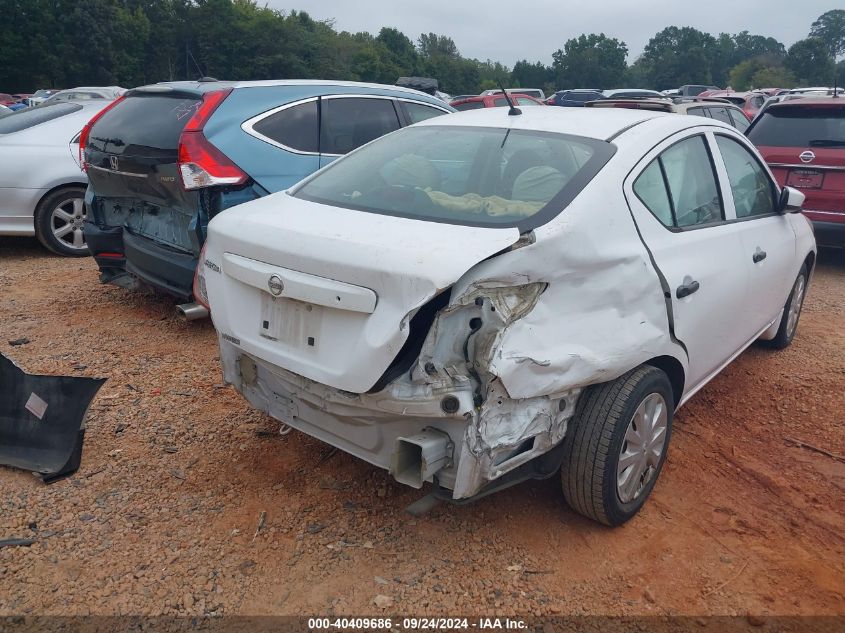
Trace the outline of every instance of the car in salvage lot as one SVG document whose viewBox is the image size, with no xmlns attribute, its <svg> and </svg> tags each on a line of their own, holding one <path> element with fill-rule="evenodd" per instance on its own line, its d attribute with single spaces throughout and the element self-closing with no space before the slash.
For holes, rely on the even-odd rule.
<svg viewBox="0 0 845 633">
<path fill-rule="evenodd" d="M 402 87 L 349 82 L 295 80 L 238 82 L 201 81 L 157 84 L 131 90 L 87 126 L 80 140 L 90 183 L 86 199 L 90 217 L 84 232 L 101 273 L 101 280 L 130 288 L 142 283 L 171 295 L 183 303 L 186 316 L 203 316 L 203 310 L 190 303 L 195 268 L 209 219 L 223 209 L 285 189 L 336 158 L 377 137 L 411 123 L 454 111 L 438 98 Z"/>
<path fill-rule="evenodd" d="M 812 221 L 819 245 L 845 248 L 845 99 L 839 96 L 807 98 L 785 101 L 768 106 L 748 130 L 749 138 L 767 161 L 780 184 L 798 188 L 806 197 L 804 213 Z"/>
<path fill-rule="evenodd" d="M 86 217 L 84 199 L 87 177 L 80 168 L 78 142 L 80 132 L 90 118 L 110 104 L 109 100 L 90 100 L 83 103 L 59 102 L 26 109 L 3 116 L 0 122 L 0 235 L 27 236 L 35 235 L 43 246 L 55 253 L 68 256 L 88 256 L 89 252 L 85 242 L 83 228 Z"/>
<path fill-rule="evenodd" d="M 640 110 L 528 108 L 519 113 L 495 107 L 424 121 L 370 143 L 288 190 L 219 214 L 211 221 L 195 279 L 195 296 L 209 307 L 219 338 L 224 377 L 254 406 L 289 425 L 389 471 L 397 481 L 419 488 L 432 481 L 436 495 L 453 500 L 470 500 L 525 479 L 560 475 L 565 498 L 576 511 L 611 526 L 633 518 L 652 491 L 667 455 L 674 411 L 758 338 L 779 349 L 792 342 L 815 257 L 813 233 L 800 208 L 804 195 L 790 187 L 780 188 L 752 145 L 734 128 L 715 120 Z"/>
<path fill-rule="evenodd" d="M 728 124 L 743 132 L 749 127 L 750 121 L 743 111 L 738 107 L 726 101 L 717 99 L 679 98 L 670 102 L 664 99 L 626 99 L 608 99 L 590 102 L 584 105 L 588 107 L 640 109 L 701 116 L 712 118 Z"/>
</svg>

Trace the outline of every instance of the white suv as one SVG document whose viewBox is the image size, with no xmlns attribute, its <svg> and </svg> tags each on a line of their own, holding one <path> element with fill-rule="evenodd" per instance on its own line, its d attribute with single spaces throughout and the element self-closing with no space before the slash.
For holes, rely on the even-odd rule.
<svg viewBox="0 0 845 633">
<path fill-rule="evenodd" d="M 648 497 L 666 459 L 674 411 L 758 338 L 777 348 L 787 346 L 794 336 L 816 249 L 810 225 L 799 212 L 803 194 L 778 185 L 752 145 L 735 128 L 714 120 L 638 110 L 527 108 L 521 113 L 500 108 L 465 112 L 426 121 L 375 140 L 287 191 L 245 204 L 212 220 L 194 294 L 208 303 L 219 337 L 224 376 L 254 405 L 282 422 L 388 470 L 399 481 L 418 488 L 432 481 L 435 494 L 451 499 L 474 498 L 522 480 L 561 474 L 564 497 L 574 509 L 604 524 L 619 525 L 633 516 Z"/>
</svg>

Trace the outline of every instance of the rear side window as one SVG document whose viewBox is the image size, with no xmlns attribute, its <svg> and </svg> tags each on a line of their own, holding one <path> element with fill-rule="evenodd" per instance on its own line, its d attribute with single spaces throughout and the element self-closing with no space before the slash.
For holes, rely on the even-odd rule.
<svg viewBox="0 0 845 633">
<path fill-rule="evenodd" d="M 153 156 L 164 152 L 171 153 L 177 150 L 179 137 L 184 127 L 197 109 L 201 102 L 198 98 L 157 95 L 135 95 L 127 98 L 108 111 L 95 124 L 90 133 L 88 147 L 93 150 L 130 156 Z"/>
<path fill-rule="evenodd" d="M 398 129 L 400 125 L 392 100 L 383 99 L 360 98 L 335 98 L 322 100 L 320 152 L 326 154 L 345 154 L 381 136 Z"/>
<path fill-rule="evenodd" d="M 599 93 L 571 93 L 564 93 L 560 98 L 564 100 L 580 102 L 585 102 L 599 99 L 603 98 L 603 95 Z"/>
<path fill-rule="evenodd" d="M 728 111 L 733 121 L 733 125 L 740 131 L 744 133 L 748 128 L 750 123 L 744 113 L 740 109 L 729 108 Z"/>
<path fill-rule="evenodd" d="M 756 146 L 789 147 L 842 147 L 845 142 L 845 108 L 786 106 L 788 107 L 772 107 L 766 110 L 748 133 L 749 138 Z"/>
<path fill-rule="evenodd" d="M 494 107 L 503 107 L 508 106 L 508 101 L 503 97 L 498 97 L 500 98 L 495 98 L 493 102 Z"/>
<path fill-rule="evenodd" d="M 274 142 L 300 152 L 319 153 L 319 125 L 318 104 L 317 99 L 283 109 L 260 120 L 253 124 L 252 129 L 258 134 Z"/>
<path fill-rule="evenodd" d="M 696 116 L 709 117 L 704 107 L 696 107 L 694 108 L 690 108 L 687 110 L 687 114 Z"/>
<path fill-rule="evenodd" d="M 760 215 L 772 214 L 776 212 L 774 186 L 762 167 L 752 154 L 744 147 L 734 140 L 721 135 L 716 135 L 717 143 L 723 158 L 728 175 L 734 201 L 737 219 Z"/>
<path fill-rule="evenodd" d="M 518 105 L 527 105 L 532 106 L 539 105 L 537 102 L 531 99 L 523 97 L 518 97 L 517 100 Z"/>
<path fill-rule="evenodd" d="M 685 228 L 724 220 L 724 214 L 715 174 L 705 140 L 702 136 L 695 136 L 679 142 L 667 149 L 643 171 L 634 184 L 634 191 L 646 207 L 667 227 Z M 660 190 L 660 180 L 662 180 L 666 198 Z M 665 206 L 668 198 L 669 214 Z"/>
<path fill-rule="evenodd" d="M 83 106 L 73 103 L 57 103 L 33 108 L 23 109 L 3 117 L 0 121 L 0 134 L 6 134 L 25 130 L 35 126 L 81 110 Z"/>
<path fill-rule="evenodd" d="M 443 110 L 433 107 L 417 103 L 409 102 L 401 102 L 401 107 L 403 108 L 408 119 L 411 124 L 426 120 L 438 116 L 448 113 Z"/>
</svg>

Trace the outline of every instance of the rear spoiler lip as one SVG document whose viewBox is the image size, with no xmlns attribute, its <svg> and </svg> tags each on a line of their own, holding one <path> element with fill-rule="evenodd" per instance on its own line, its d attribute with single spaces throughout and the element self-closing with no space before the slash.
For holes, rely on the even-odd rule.
<svg viewBox="0 0 845 633">
<path fill-rule="evenodd" d="M 175 97 L 201 99 L 206 91 L 185 89 L 186 88 L 175 88 L 170 86 L 154 85 L 130 89 L 124 95 L 125 97 L 142 96 L 156 96 Z"/>
</svg>

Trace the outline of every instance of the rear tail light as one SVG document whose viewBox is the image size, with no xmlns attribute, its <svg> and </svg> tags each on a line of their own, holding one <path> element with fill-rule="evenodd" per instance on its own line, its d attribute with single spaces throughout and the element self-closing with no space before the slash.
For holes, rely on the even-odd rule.
<svg viewBox="0 0 845 633">
<path fill-rule="evenodd" d="M 197 264 L 193 283 L 192 292 L 195 301 L 201 304 L 210 312 L 205 276 L 204 272 L 205 266 L 205 261 L 206 245 L 203 244 Z"/>
<path fill-rule="evenodd" d="M 217 108 L 231 92 L 231 88 L 206 93 L 200 105 L 185 127 L 180 135 L 178 153 L 178 165 L 184 189 L 189 190 L 218 185 L 237 185 L 245 183 L 249 176 L 224 154 L 207 140 L 203 132 L 204 126 Z"/>
<path fill-rule="evenodd" d="M 101 118 L 109 111 L 125 99 L 125 96 L 120 96 L 110 104 L 95 115 L 83 128 L 79 136 L 79 162 L 82 170 L 87 171 L 88 164 L 85 160 L 84 153 L 91 130 L 96 122 Z"/>
</svg>

